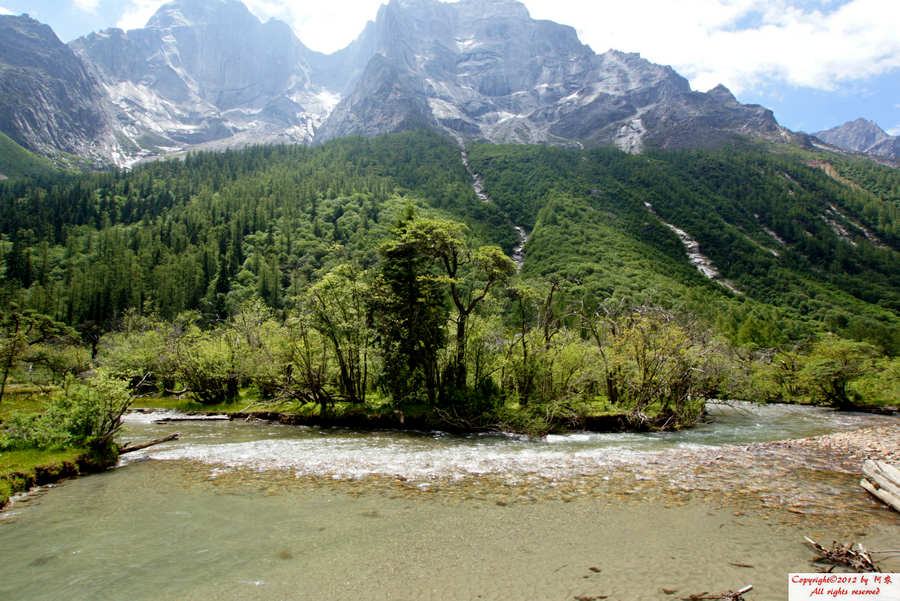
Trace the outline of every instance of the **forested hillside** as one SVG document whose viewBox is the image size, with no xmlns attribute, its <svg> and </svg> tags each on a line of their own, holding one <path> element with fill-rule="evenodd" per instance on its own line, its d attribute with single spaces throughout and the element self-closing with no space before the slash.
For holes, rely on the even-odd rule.
<svg viewBox="0 0 900 601">
<path fill-rule="evenodd" d="M 495 243 L 509 253 L 516 240 L 513 223 L 531 232 L 521 278 L 541 282 L 564 278 L 578 280 L 574 290 L 594 303 L 613 297 L 672 306 L 682 303 L 709 317 L 730 336 L 769 346 L 804 337 L 821 327 L 896 351 L 900 299 L 900 176 L 896 170 L 867 161 L 830 156 L 827 161 L 755 151 L 654 152 L 638 156 L 604 148 L 581 151 L 526 145 L 477 145 L 468 149 L 472 168 L 483 176 L 492 204 L 478 201 L 457 150 L 437 135 L 413 133 L 371 139 L 347 138 L 320 147 L 266 146 L 222 153 L 200 153 L 92 176 L 48 173 L 0 187 L 0 226 L 3 237 L 2 303 L 15 302 L 73 325 L 88 320 L 104 322 L 130 308 L 152 308 L 168 319 L 187 309 L 225 313 L 241 301 L 258 296 L 273 308 L 287 307 L 300 290 L 338 263 L 350 260 L 367 269 L 379 260 L 377 248 L 410 202 L 429 215 L 465 221 L 476 244 Z M 718 273 L 715 281 L 705 277 L 689 262 L 683 242 L 670 226 L 686 232 Z"/>
<path fill-rule="evenodd" d="M 328 268 L 348 259 L 368 268 L 378 259 L 377 245 L 385 239 L 407 203 L 466 222 L 478 239 L 511 248 L 517 237 L 497 207 L 477 201 L 458 151 L 437 136 L 413 134 L 372 139 L 343 139 L 315 149 L 304 146 L 256 147 L 237 152 L 191 154 L 184 158 L 150 163 L 129 172 L 117 171 L 89 176 L 54 174 L 8 184 L 0 190 L 0 225 L 4 239 L 3 304 L 14 301 L 70 324 L 111 319 L 128 308 L 151 308 L 168 319 L 187 309 L 224 313 L 242 301 L 259 295 L 273 308 L 286 307 L 304 286 L 319 279 Z"/>
<path fill-rule="evenodd" d="M 635 424 L 668 427 L 694 423 L 708 398 L 798 399 L 847 407 L 888 402 L 900 387 L 900 299 L 899 172 L 859 159 L 780 148 L 781 154 L 760 148 L 627 154 L 611 148 L 576 150 L 539 146 L 474 145 L 467 149 L 468 163 L 483 183 L 488 201 L 480 199 L 458 148 L 434 133 L 409 132 L 372 138 L 344 138 L 319 146 L 262 146 L 222 153 L 196 153 L 123 171 L 84 175 L 45 173 L 0 185 L 4 384 L 8 377 L 35 378 L 39 369 L 55 380 L 98 366 L 117 378 L 151 381 L 163 391 L 178 386 L 196 402 L 211 404 L 242 398 L 291 400 L 329 412 L 337 401 L 357 406 L 373 396 L 397 407 L 420 403 L 441 408 L 442 420 L 504 420 L 511 429 L 540 432 L 600 411 L 626 411 Z M 519 271 L 511 259 L 519 227 L 530 234 Z M 87 352 L 70 350 L 76 330 Z"/>
<path fill-rule="evenodd" d="M 672 306 L 681 303 L 713 320 L 720 328 L 739 341 L 772 347 L 825 329 L 897 351 L 900 302 L 900 212 L 897 195 L 900 172 L 864 160 L 828 157 L 828 162 L 808 156 L 786 156 L 760 151 L 651 152 L 646 155 L 629 155 L 608 149 L 573 151 L 545 147 L 481 145 L 469 150 L 471 166 L 484 176 L 486 192 L 517 221 L 533 229 L 522 274 L 526 278 L 545 279 L 553 275 L 578 279 L 587 298 L 628 297 Z M 682 241 L 670 225 L 692 237 L 717 274 L 709 280 L 690 264 Z"/>
</svg>

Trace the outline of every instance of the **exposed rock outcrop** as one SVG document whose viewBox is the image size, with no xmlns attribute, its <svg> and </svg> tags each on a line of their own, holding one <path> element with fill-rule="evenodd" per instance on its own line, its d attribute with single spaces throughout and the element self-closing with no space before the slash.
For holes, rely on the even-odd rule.
<svg viewBox="0 0 900 601">
<path fill-rule="evenodd" d="M 107 157 L 115 145 L 112 121 L 104 103 L 105 91 L 69 47 L 62 43 L 51 28 L 27 16 L 0 16 L 0 129 L 21 146 L 37 153 L 53 157 L 63 152 L 94 159 Z"/>
<path fill-rule="evenodd" d="M 126 165 L 142 158 L 198 145 L 215 147 L 270 142 L 320 142 L 347 135 L 372 135 L 422 127 L 445 133 L 462 143 L 478 140 L 583 146 L 613 143 L 632 153 L 647 146 L 679 148 L 723 146 L 745 136 L 779 138 L 790 136 L 764 107 L 742 105 L 722 86 L 705 93 L 696 92 L 670 67 L 654 64 L 637 55 L 610 50 L 599 55 L 579 40 L 573 27 L 531 18 L 525 6 L 514 0 L 462 0 L 451 4 L 433 0 L 389 0 L 352 44 L 328 56 L 306 49 L 287 24 L 273 19 L 263 24 L 238 0 L 177 0 L 161 7 L 143 28 L 127 31 L 111 28 L 73 41 L 67 49 L 47 27 L 25 17 L 0 17 L 4 104 L 0 129 L 24 145 L 45 154 L 60 150 Z"/>
<path fill-rule="evenodd" d="M 900 137 L 888 135 L 885 131 L 874 122 L 863 119 L 858 119 L 834 128 L 812 134 L 826 143 L 846 149 L 864 153 L 895 158 L 900 158 Z"/>
</svg>

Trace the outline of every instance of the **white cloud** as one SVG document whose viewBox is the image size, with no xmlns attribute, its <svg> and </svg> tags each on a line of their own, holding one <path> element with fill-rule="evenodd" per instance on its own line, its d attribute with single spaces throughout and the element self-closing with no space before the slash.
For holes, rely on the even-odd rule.
<svg viewBox="0 0 900 601">
<path fill-rule="evenodd" d="M 375 19 L 378 9 L 382 3 L 380 0 L 333 0 L 325 2 L 306 2 L 302 3 L 291 0 L 244 0 L 251 10 L 263 20 L 273 16 L 290 24 L 301 41 L 310 48 L 321 52 L 330 53 L 345 47 L 361 33 L 367 21 Z"/>
<path fill-rule="evenodd" d="M 847 82 L 861 80 L 900 68 L 900 3 L 896 0 L 678 0 L 599 0 L 589 5 L 580 0 L 524 0 L 533 17 L 576 26 L 581 40 L 600 53 L 610 48 L 639 53 L 651 61 L 671 65 L 690 80 L 695 89 L 706 90 L 722 82 L 736 93 L 765 90 L 768 83 L 832 90 Z M 301 2 L 297 0 L 244 0 L 250 9 L 265 22 L 271 16 L 288 22 L 306 46 L 326 53 L 342 48 L 360 34 L 367 21 L 375 18 L 382 0 L 329 0 L 325 2 Z M 164 0 L 134 0 L 117 25 L 126 29 L 142 27 Z M 99 0 L 74 0 L 87 6 Z"/>
<path fill-rule="evenodd" d="M 900 124 L 895 127 L 890 129 L 885 130 L 889 135 L 894 136 L 900 136 Z"/>
<path fill-rule="evenodd" d="M 100 3 L 100 0 L 73 0 L 73 5 L 78 9 L 85 12 L 96 14 L 98 11 Z"/>
<path fill-rule="evenodd" d="M 632 0 L 628 3 L 606 2 L 588 9 L 573 0 L 528 0 L 533 16 L 568 23 L 578 23 L 581 40 L 601 52 L 611 47 L 626 51 L 639 51 L 648 60 L 671 65 L 691 80 L 694 89 L 706 90 L 721 82 L 736 92 L 758 88 L 772 80 L 789 84 L 829 90 L 844 82 L 881 74 L 900 67 L 900 4 L 895 0 L 702 0 Z"/>
<path fill-rule="evenodd" d="M 149 19 L 166 0 L 133 0 L 131 4 L 119 18 L 116 27 L 127 30 L 140 28 L 144 27 Z"/>
</svg>

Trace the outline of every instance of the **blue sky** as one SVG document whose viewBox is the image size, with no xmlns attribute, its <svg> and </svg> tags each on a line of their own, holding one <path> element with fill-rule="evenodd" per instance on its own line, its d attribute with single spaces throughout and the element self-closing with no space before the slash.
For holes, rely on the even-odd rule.
<svg viewBox="0 0 900 601">
<path fill-rule="evenodd" d="M 900 136 L 900 0 L 597 0 L 589 5 L 582 0 L 524 0 L 533 17 L 575 26 L 582 41 L 600 53 L 610 48 L 639 53 L 650 61 L 671 65 L 691 81 L 692 87 L 703 92 L 721 82 L 730 88 L 741 102 L 761 104 L 772 109 L 781 124 L 791 129 L 811 132 L 832 127 L 860 117 L 873 120 L 890 133 Z M 375 15 L 382 0 L 331 0 L 324 2 L 285 0 L 244 0 L 250 9 L 263 20 L 274 16 L 289 23 L 306 46 L 328 53 L 347 45 Z M 0 12 L 29 15 L 51 26 L 63 42 L 113 25 L 129 29 L 143 26 L 163 0 L 0 0 Z"/>
</svg>

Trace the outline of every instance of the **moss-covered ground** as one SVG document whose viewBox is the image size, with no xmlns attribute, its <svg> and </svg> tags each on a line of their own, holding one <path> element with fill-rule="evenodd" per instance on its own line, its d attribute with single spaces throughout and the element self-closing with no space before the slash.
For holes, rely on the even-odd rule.
<svg viewBox="0 0 900 601">
<path fill-rule="evenodd" d="M 0 453 L 0 507 L 5 506 L 13 494 L 25 491 L 34 486 L 48 483 L 75 476 L 79 473 L 79 464 L 85 463 L 85 451 L 81 449 L 66 449 L 58 450 L 28 449 L 24 450 L 8 451 Z"/>
</svg>

